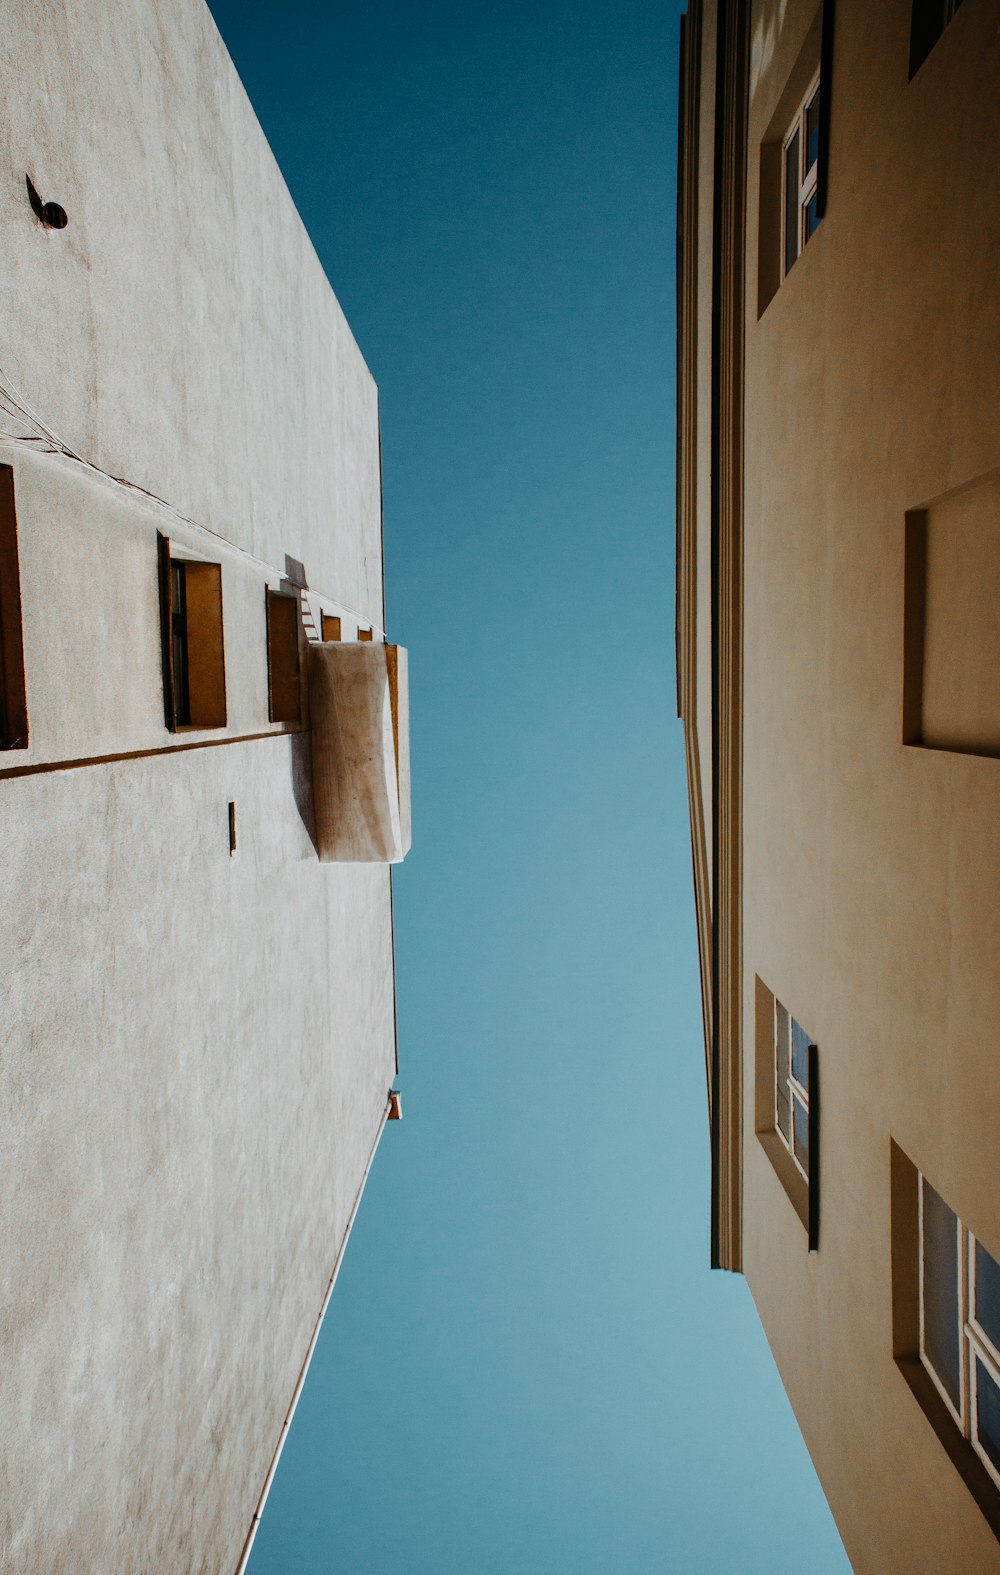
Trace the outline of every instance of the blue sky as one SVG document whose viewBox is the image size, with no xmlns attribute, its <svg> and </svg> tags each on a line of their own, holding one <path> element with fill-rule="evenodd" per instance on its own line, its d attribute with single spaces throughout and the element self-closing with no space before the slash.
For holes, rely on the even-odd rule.
<svg viewBox="0 0 1000 1575">
<path fill-rule="evenodd" d="M 215 0 L 213 12 L 381 393 L 389 634 L 410 648 L 415 848 L 396 876 L 397 985 L 404 1120 L 386 1131 L 250 1563 L 254 1575 L 797 1575 L 848 1569 L 742 1280 L 708 1271 L 708 1141 L 681 733 L 673 711 L 673 220 L 678 19 L 674 3 L 551 0 L 371 5 Z"/>
</svg>

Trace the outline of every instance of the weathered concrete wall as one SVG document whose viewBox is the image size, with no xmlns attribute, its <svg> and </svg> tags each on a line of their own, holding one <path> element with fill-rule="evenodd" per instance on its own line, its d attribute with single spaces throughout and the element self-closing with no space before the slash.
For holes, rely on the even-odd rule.
<svg viewBox="0 0 1000 1575">
<path fill-rule="evenodd" d="M 817 10 L 812 0 L 755 6 L 759 50 L 749 138 L 745 570 L 745 1267 L 763 1322 L 855 1569 L 875 1575 L 1000 1570 L 1000 1547 L 892 1360 L 888 1143 L 893 1137 L 991 1250 L 1000 1255 L 1000 1097 L 994 1047 L 1000 1015 L 997 927 L 1000 883 L 1000 761 L 902 745 L 904 514 L 1000 466 L 1000 294 L 997 287 L 1000 38 L 993 6 L 965 4 L 917 76 L 908 83 L 910 4 L 838 0 L 828 215 L 759 319 L 756 272 L 758 152 Z M 807 1256 L 805 1233 L 754 1134 L 754 975 L 759 975 L 818 1042 L 822 1096 L 820 1250 Z"/>
<path fill-rule="evenodd" d="M 0 1567 L 9 1572 L 233 1572 L 381 1118 L 394 1068 L 388 868 L 319 865 L 296 805 L 294 739 L 272 739 L 3 781 L 5 899 L 0 908 L 0 1111 L 4 1250 L 0 1275 L 0 1505 Z M 237 804 L 237 853 L 229 855 L 227 803 Z"/>
<path fill-rule="evenodd" d="M 381 528 L 376 391 L 203 0 L 14 1 L 5 8 L 5 46 L 0 64 L 3 268 L 0 272 L 0 373 L 70 449 L 103 470 L 141 486 L 270 563 L 282 567 L 286 552 L 304 564 L 310 583 L 382 625 Z M 25 189 L 27 172 L 44 199 L 60 201 L 70 219 L 65 231 L 47 231 L 34 216 Z"/>
<path fill-rule="evenodd" d="M 0 906 L 0 1180 L 4 1247 L 0 1268 L 0 1567 L 14 1575 L 225 1574 L 235 1568 L 384 1111 L 395 1062 L 389 869 L 319 864 L 311 834 L 309 732 L 269 722 L 265 598 L 298 559 L 308 578 L 302 638 L 316 638 L 323 611 L 340 616 L 344 639 L 383 622 L 377 395 L 202 0 L 75 0 L 75 4 L 9 5 L 0 79 L 5 176 L 0 177 L 0 384 L 0 461 L 14 466 L 30 747 L 0 753 L 4 901 Z M 225 728 L 174 733 L 165 726 L 156 540 L 161 530 L 183 551 L 221 563 L 228 709 Z M 24 174 L 70 215 L 65 231 L 45 231 L 28 206 Z M 29 441 L 47 426 L 89 465 Z M 229 852 L 229 801 L 236 802 L 236 853 Z"/>
</svg>

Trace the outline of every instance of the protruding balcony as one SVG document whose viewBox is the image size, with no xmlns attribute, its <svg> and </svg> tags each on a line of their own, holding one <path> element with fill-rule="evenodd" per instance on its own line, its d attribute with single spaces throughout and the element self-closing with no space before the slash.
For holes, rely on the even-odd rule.
<svg viewBox="0 0 1000 1575">
<path fill-rule="evenodd" d="M 330 641 L 308 647 L 309 712 L 312 736 L 312 768 L 316 847 L 320 860 L 353 863 L 399 863 L 405 856 L 411 842 L 407 649 L 403 647 L 377 643 Z"/>
</svg>

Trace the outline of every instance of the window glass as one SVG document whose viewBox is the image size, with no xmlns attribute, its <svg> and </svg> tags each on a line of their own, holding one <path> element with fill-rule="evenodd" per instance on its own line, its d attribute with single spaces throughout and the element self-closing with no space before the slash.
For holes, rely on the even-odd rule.
<svg viewBox="0 0 1000 1575">
<path fill-rule="evenodd" d="M 786 1082 L 782 1081 L 778 1083 L 776 1091 L 776 1113 L 777 1125 L 786 1139 L 791 1140 L 791 1112 L 787 1086 Z"/>
<path fill-rule="evenodd" d="M 785 151 L 785 268 L 786 272 L 791 268 L 798 254 L 799 190 L 799 152 L 800 136 L 797 130 Z"/>
<path fill-rule="evenodd" d="M 975 1246 L 975 1319 L 1000 1352 L 1000 1266 L 977 1240 Z"/>
<path fill-rule="evenodd" d="M 805 166 L 807 173 L 818 160 L 819 144 L 819 110 L 820 94 L 818 89 L 806 110 L 806 141 Z"/>
<path fill-rule="evenodd" d="M 807 1092 L 809 1087 L 808 1072 L 808 1054 L 810 1041 L 809 1037 L 797 1022 L 793 1018 L 791 1023 L 792 1045 L 792 1071 L 795 1078 Z"/>
<path fill-rule="evenodd" d="M 984 1452 L 996 1469 L 1000 1471 L 1000 1389 L 980 1359 L 976 1357 L 976 1382 L 977 1410 L 976 1423 L 978 1440 Z"/>
<path fill-rule="evenodd" d="M 961 1344 L 959 1298 L 959 1257 L 957 1217 L 925 1179 L 922 1186 L 923 1214 L 922 1256 L 923 1340 L 926 1357 L 957 1411 L 961 1411 Z"/>
<path fill-rule="evenodd" d="M 805 218 L 805 236 L 807 241 L 819 226 L 818 207 L 818 198 L 814 195 L 806 205 L 804 212 Z"/>
<path fill-rule="evenodd" d="M 808 1129 L 809 1125 L 807 1108 L 799 1098 L 793 1096 L 794 1142 L 794 1149 L 795 1157 L 807 1172 L 809 1167 L 809 1138 Z"/>
<path fill-rule="evenodd" d="M 780 1002 L 776 1002 L 775 1030 L 776 1034 L 776 1114 L 778 1127 L 785 1137 L 790 1143 L 792 1137 L 791 1124 L 791 1112 L 788 1089 L 789 1065 L 789 1014 Z"/>
</svg>

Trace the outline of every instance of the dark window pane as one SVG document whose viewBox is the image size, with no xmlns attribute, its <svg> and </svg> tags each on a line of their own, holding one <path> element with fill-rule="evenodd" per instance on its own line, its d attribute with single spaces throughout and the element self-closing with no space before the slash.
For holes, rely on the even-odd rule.
<svg viewBox="0 0 1000 1575">
<path fill-rule="evenodd" d="M 793 1018 L 791 1022 L 792 1044 L 792 1067 L 793 1075 L 803 1088 L 808 1091 L 808 1052 L 810 1041 L 809 1037 L 797 1022 Z"/>
<path fill-rule="evenodd" d="M 778 1126 L 786 1138 L 791 1142 L 791 1115 L 788 1091 L 788 1081 L 790 1065 L 789 1050 L 789 1014 L 780 1002 L 775 1002 L 775 1057 L 776 1103 Z"/>
<path fill-rule="evenodd" d="M 977 1429 L 978 1439 L 987 1456 L 996 1469 L 1000 1472 L 1000 1390 L 981 1361 L 976 1359 Z"/>
<path fill-rule="evenodd" d="M 806 1107 L 798 1097 L 793 1097 L 794 1145 L 795 1156 L 803 1168 L 808 1172 L 809 1166 L 809 1132 L 808 1111 Z"/>
<path fill-rule="evenodd" d="M 787 1140 L 791 1142 L 791 1112 L 788 1094 L 787 1085 L 783 1086 L 779 1084 L 776 1091 L 776 1114 L 778 1128 Z"/>
<path fill-rule="evenodd" d="M 924 1179 L 922 1186 L 923 1206 L 923 1243 L 922 1276 L 925 1354 L 956 1409 L 960 1411 L 961 1336 L 959 1322 L 959 1257 L 957 1216 Z"/>
<path fill-rule="evenodd" d="M 785 214 L 784 218 L 785 234 L 785 269 L 787 273 L 796 259 L 798 251 L 799 197 L 799 132 L 797 130 L 785 152 Z"/>
<path fill-rule="evenodd" d="M 813 195 L 805 209 L 805 237 L 807 241 L 818 227 L 819 222 L 817 197 Z"/>
<path fill-rule="evenodd" d="M 806 110 L 806 142 L 805 167 L 808 172 L 817 161 L 819 148 L 819 114 L 820 92 L 818 89 Z"/>
<path fill-rule="evenodd" d="M 977 1240 L 975 1248 L 975 1318 L 1000 1352 L 1000 1266 Z"/>
</svg>

